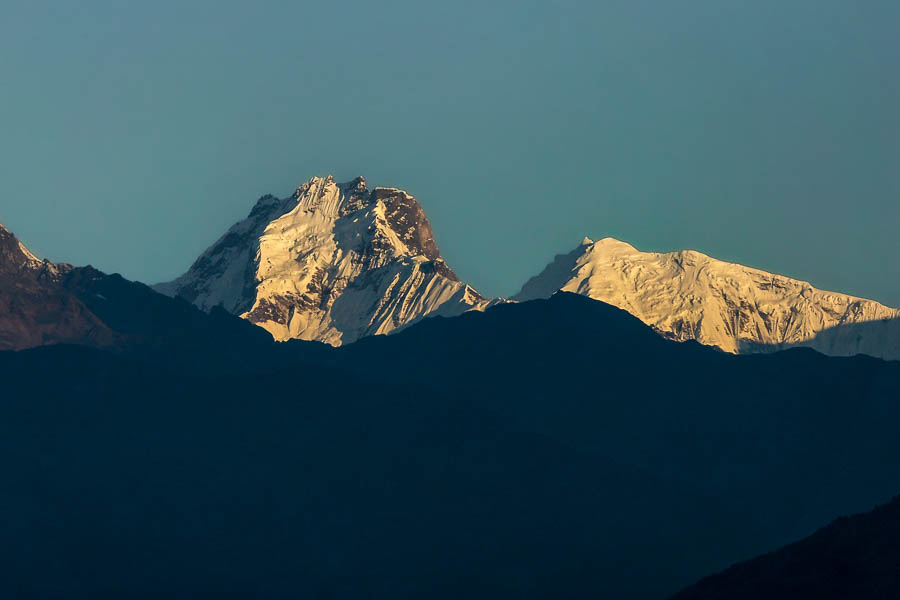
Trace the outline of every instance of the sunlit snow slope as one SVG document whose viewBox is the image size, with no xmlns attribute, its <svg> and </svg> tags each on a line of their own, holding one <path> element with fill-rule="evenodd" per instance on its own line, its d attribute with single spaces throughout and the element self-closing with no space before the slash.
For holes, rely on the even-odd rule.
<svg viewBox="0 0 900 600">
<path fill-rule="evenodd" d="M 665 336 L 678 340 L 695 340 L 733 353 L 775 350 L 793 346 L 808 346 L 826 354 L 840 356 L 862 354 L 900 360 L 900 312 L 873 301 L 816 289 L 808 283 L 723 261 L 689 250 L 666 253 L 640 252 L 629 244 L 610 238 L 594 242 L 586 238 L 579 247 L 568 254 L 558 256 L 537 276 L 528 281 L 513 299 L 521 301 L 548 297 L 559 290 L 581 294 L 626 310 Z"/>
<path fill-rule="evenodd" d="M 404 191 L 391 188 L 368 189 L 362 177 L 340 185 L 330 176 L 312 178 L 285 200 L 266 195 L 258 201 L 246 220 L 239 222 L 202 255 L 186 273 L 174 281 L 154 286 L 159 292 L 181 296 L 207 311 L 218 304 L 266 329 L 278 340 L 298 339 L 322 341 L 332 345 L 348 344 L 363 336 L 388 333 L 430 315 L 454 316 L 470 309 L 482 309 L 490 304 L 473 289 L 460 281 L 439 254 L 429 222 L 417 201 Z"/>
</svg>

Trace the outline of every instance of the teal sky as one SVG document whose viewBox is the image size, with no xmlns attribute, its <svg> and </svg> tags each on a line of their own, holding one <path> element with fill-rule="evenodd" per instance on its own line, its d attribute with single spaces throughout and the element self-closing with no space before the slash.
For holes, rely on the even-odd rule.
<svg viewBox="0 0 900 600">
<path fill-rule="evenodd" d="M 26 2 L 3 0 L 0 11 L 0 219 L 38 254 L 151 282 L 174 278 L 265 192 L 284 196 L 312 175 L 334 174 L 341 181 L 362 173 L 371 184 L 401 187 L 417 196 L 433 223 L 439 247 L 459 275 L 487 295 L 511 295 L 554 256 L 577 245 L 582 237 L 615 236 L 648 251 L 688 248 L 810 281 L 816 285 L 900 305 L 900 7 L 898 0 L 629 0 L 578 2 L 259 2 Z"/>
</svg>

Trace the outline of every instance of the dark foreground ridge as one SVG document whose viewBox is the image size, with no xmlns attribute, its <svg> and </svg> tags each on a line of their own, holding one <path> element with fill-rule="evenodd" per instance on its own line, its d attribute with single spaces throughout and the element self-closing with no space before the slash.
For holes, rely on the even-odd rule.
<svg viewBox="0 0 900 600">
<path fill-rule="evenodd" d="M 900 496 L 868 513 L 840 518 L 808 538 L 752 560 L 734 566 L 716 575 L 709 577 L 673 596 L 672 600 L 754 600 L 759 598 L 793 600 L 799 598 L 833 599 L 884 600 L 900 597 Z"/>
<path fill-rule="evenodd" d="M 13 597 L 196 596 L 351 598 L 584 598 L 661 598 L 709 573 L 808 535 L 838 515 L 859 512 L 898 493 L 900 467 L 900 364 L 866 358 L 832 359 L 804 349 L 759 356 L 731 356 L 696 344 L 665 341 L 626 312 L 568 293 L 448 319 L 432 318 L 395 335 L 374 337 L 340 349 L 250 339 L 257 329 L 224 313 L 208 315 L 142 288 L 116 288 L 117 279 L 100 279 L 94 297 L 130 299 L 141 311 L 94 307 L 103 320 L 131 337 L 133 343 L 110 351 L 64 345 L 0 354 L 0 468 L 5 476 L 0 488 L 0 580 Z M 151 326 L 170 310 L 183 310 L 187 316 L 164 331 Z"/>
</svg>

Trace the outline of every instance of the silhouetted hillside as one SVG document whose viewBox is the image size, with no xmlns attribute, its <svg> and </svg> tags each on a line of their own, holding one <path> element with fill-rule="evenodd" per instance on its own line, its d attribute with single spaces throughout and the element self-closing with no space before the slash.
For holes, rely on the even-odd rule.
<svg viewBox="0 0 900 600">
<path fill-rule="evenodd" d="M 679 487 L 578 451 L 469 403 L 402 384 L 388 385 L 359 380 L 343 372 L 297 365 L 283 379 L 259 376 L 200 378 L 175 374 L 89 349 L 60 346 L 0 355 L 2 468 L 0 573 L 5 591 L 16 597 L 181 596 L 357 598 L 580 597 L 585 589 L 626 591 L 620 576 L 644 577 L 664 558 L 648 541 L 661 534 L 682 540 L 694 534 L 689 527 L 706 518 L 697 497 L 683 492 Z M 658 497 L 666 498 L 665 510 L 657 510 Z"/>
<path fill-rule="evenodd" d="M 793 600 L 797 598 L 875 600 L 900 599 L 900 498 L 894 498 L 891 502 L 864 514 L 840 518 L 808 538 L 752 560 L 731 567 L 721 573 L 708 577 L 674 596 L 672 600 L 754 600 L 760 598 Z"/>
<path fill-rule="evenodd" d="M 735 516 L 734 528 L 714 545 L 689 539 L 660 541 L 683 560 L 723 567 L 808 534 L 840 514 L 860 511 L 895 494 L 900 487 L 900 441 L 893 431 L 900 415 L 900 365 L 866 357 L 830 358 L 803 348 L 769 355 L 733 356 L 698 344 L 670 342 L 659 337 L 624 311 L 571 294 L 558 294 L 549 300 L 502 306 L 454 319 L 432 319 L 388 338 L 365 340 L 341 350 L 342 362 L 360 366 L 368 377 L 394 377 L 400 370 L 424 384 L 506 416 L 525 429 L 538 431 L 568 446 L 681 485 L 709 497 L 709 510 Z M 690 572 L 661 566 L 652 581 L 635 582 L 635 588 L 666 590 L 662 582 L 684 580 Z M 695 533 L 707 532 L 709 525 L 698 521 Z"/>
<path fill-rule="evenodd" d="M 833 518 L 890 498 L 900 487 L 900 443 L 894 430 L 900 416 L 900 364 L 861 357 L 836 360 L 805 349 L 761 356 L 732 356 L 697 344 L 666 341 L 626 313 L 589 299 L 562 293 L 547 300 L 498 307 L 452 319 L 431 318 L 396 335 L 371 338 L 340 349 L 307 345 L 248 344 L 252 352 L 231 354 L 227 347 L 243 348 L 239 323 L 217 328 L 186 306 L 148 303 L 145 316 L 185 309 L 191 333 L 151 329 L 148 339 L 126 313 L 119 329 L 146 341 L 112 353 L 64 346 L 0 354 L 2 467 L 0 540 L 0 577 L 13 592 L 33 597 L 161 594 L 344 598 L 452 597 L 515 598 L 567 597 L 660 598 L 702 576 L 810 533 Z M 109 289 L 89 290 L 106 298 L 133 293 L 138 306 L 143 290 L 108 279 Z M 96 306 L 96 313 L 112 324 L 119 317 Z"/>
<path fill-rule="evenodd" d="M 127 280 L 117 274 L 107 275 L 89 267 L 75 269 L 63 280 L 63 285 L 101 321 L 118 336 L 118 341 L 109 347 L 116 352 L 131 358 L 145 360 L 176 370 L 228 373 L 269 371 L 286 366 L 299 360 L 311 360 L 328 349 L 324 344 L 292 342 L 279 344 L 264 330 L 219 308 L 206 313 L 181 298 L 171 298 L 156 292 L 144 284 Z"/>
</svg>

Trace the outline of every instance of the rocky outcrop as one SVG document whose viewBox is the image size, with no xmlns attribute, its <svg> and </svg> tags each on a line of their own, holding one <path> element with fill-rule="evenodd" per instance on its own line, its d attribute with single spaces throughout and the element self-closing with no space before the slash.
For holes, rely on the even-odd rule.
<svg viewBox="0 0 900 600">
<path fill-rule="evenodd" d="M 117 335 L 97 317 L 76 294 L 66 287 L 66 280 L 76 269 L 67 264 L 58 264 L 37 258 L 8 230 L 0 224 L 0 350 L 17 350 L 51 344 L 86 344 L 96 346 L 110 346 L 116 342 Z"/>
</svg>

